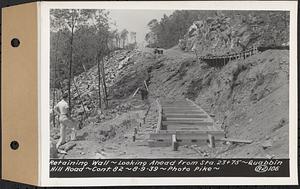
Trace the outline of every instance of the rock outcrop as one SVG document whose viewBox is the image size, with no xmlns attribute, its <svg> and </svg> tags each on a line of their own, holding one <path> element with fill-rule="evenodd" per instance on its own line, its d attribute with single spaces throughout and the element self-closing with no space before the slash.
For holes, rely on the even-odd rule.
<svg viewBox="0 0 300 189">
<path fill-rule="evenodd" d="M 86 112 L 89 115 L 93 114 L 97 109 L 99 101 L 98 74 L 98 70 L 97 65 L 87 71 L 82 73 L 79 75 L 74 77 L 74 82 L 72 83 L 71 90 L 73 99 L 72 100 L 72 117 L 80 121 Z M 119 50 L 112 53 L 109 57 L 105 57 L 104 60 L 105 74 L 106 84 L 108 91 L 109 97 L 111 92 L 110 87 L 117 81 L 115 81 L 119 76 L 123 75 L 129 67 L 135 64 L 134 60 L 141 55 L 141 52 L 137 50 L 130 51 L 126 50 Z M 131 107 L 125 107 L 121 106 L 116 107 L 116 111 L 122 111 L 127 110 Z M 106 112 L 101 112 L 102 116 L 100 119 L 105 119 Z M 101 94 L 103 98 L 103 90 L 101 86 Z"/>
<path fill-rule="evenodd" d="M 219 55 L 223 55 L 229 53 L 233 53 L 242 51 L 253 46 L 284 46 L 288 45 L 289 39 L 289 18 L 287 12 L 275 12 L 245 11 L 240 14 L 232 14 L 228 11 L 222 11 L 224 12 L 219 12 L 213 17 L 208 17 L 202 20 L 196 21 L 190 27 L 184 38 L 179 41 L 179 46 L 182 50 L 191 51 L 196 51 L 199 56 L 204 56 L 208 54 Z"/>
</svg>

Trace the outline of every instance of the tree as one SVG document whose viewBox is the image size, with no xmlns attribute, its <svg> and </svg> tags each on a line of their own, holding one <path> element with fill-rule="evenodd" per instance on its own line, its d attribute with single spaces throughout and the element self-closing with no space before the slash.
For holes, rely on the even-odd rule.
<svg viewBox="0 0 300 189">
<path fill-rule="evenodd" d="M 156 46 L 164 48 L 170 48 L 178 44 L 179 39 L 183 38 L 187 31 L 194 21 L 198 20 L 198 17 L 207 13 L 207 11 L 193 10 L 175 10 L 170 16 L 164 15 L 163 16 L 159 22 L 157 19 L 152 19 L 147 25 L 151 31 L 146 34 L 145 39 L 148 42 L 149 46 L 154 47 Z"/>
<path fill-rule="evenodd" d="M 128 39 L 128 33 L 129 33 L 127 29 L 123 29 L 121 32 L 120 37 L 122 40 L 123 41 L 122 45 L 123 43 L 122 48 L 125 48 L 125 44 L 127 39 Z"/>
<path fill-rule="evenodd" d="M 98 71 L 98 84 L 99 104 L 99 108 L 103 108 L 100 106 L 102 105 L 101 100 L 101 88 L 102 88 L 103 94 L 103 99 L 105 106 L 105 108 L 108 108 L 107 94 L 107 90 L 105 77 L 104 62 L 104 56 L 108 55 L 110 51 L 109 48 L 109 40 L 110 40 L 112 36 L 109 30 L 110 29 L 108 19 L 108 14 L 110 13 L 104 10 L 97 10 L 94 14 L 94 26 L 96 29 L 96 40 L 98 45 L 96 46 L 97 52 L 96 51 L 96 56 Z M 101 79 L 102 77 L 102 81 L 101 83 Z M 102 87 L 101 86 L 102 83 Z"/>
<path fill-rule="evenodd" d="M 136 43 L 136 37 L 137 33 L 135 32 L 130 32 L 130 37 L 131 43 L 132 41 L 135 45 Z"/>
<path fill-rule="evenodd" d="M 70 109 L 69 113 L 71 113 L 72 109 L 72 103 L 71 101 L 72 97 L 71 90 L 71 86 L 73 75 L 72 64 L 73 66 L 73 52 L 74 34 L 77 28 L 81 25 L 87 22 L 91 17 L 90 11 L 88 11 L 84 9 L 52 9 L 50 12 L 53 24 L 50 26 L 53 26 L 52 30 L 54 31 L 56 30 L 65 29 L 69 30 L 70 34 L 69 39 L 69 71 L 68 84 L 69 104 Z"/>
</svg>

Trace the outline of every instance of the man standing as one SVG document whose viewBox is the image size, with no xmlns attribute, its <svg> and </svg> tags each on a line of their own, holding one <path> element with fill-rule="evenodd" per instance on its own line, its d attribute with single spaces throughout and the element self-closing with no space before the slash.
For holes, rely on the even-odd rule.
<svg viewBox="0 0 300 189">
<path fill-rule="evenodd" d="M 59 115 L 60 129 L 60 138 L 56 145 L 57 150 L 61 144 L 67 143 L 66 142 L 66 127 L 72 127 L 73 123 L 73 122 L 70 118 L 69 111 L 69 107 L 67 102 L 68 98 L 68 94 L 66 93 L 65 92 L 62 96 L 62 99 L 54 108 L 55 113 Z"/>
</svg>

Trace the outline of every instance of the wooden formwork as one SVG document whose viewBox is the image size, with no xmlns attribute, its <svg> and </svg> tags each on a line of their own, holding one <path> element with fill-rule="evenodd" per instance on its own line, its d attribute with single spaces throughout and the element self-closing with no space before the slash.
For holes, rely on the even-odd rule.
<svg viewBox="0 0 300 189">
<path fill-rule="evenodd" d="M 155 133 L 151 133 L 149 137 L 149 146 L 154 147 L 160 147 L 173 146 L 174 150 L 177 150 L 178 145 L 201 144 L 205 144 L 208 142 L 211 147 L 214 147 L 214 141 L 216 141 L 224 138 L 226 132 L 216 127 L 214 121 L 208 113 L 206 112 L 199 106 L 189 99 L 173 100 L 163 99 L 165 100 L 157 100 L 158 112 L 158 119 L 156 131 Z"/>
</svg>

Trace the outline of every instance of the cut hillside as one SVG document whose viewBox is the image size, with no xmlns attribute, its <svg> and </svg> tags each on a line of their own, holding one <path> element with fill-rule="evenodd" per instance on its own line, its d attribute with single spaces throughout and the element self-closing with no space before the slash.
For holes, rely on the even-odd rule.
<svg viewBox="0 0 300 189">
<path fill-rule="evenodd" d="M 289 121 L 288 117 L 289 59 L 289 50 L 268 50 L 242 60 L 231 61 L 222 68 L 209 67 L 206 63 L 196 59 L 194 53 L 184 52 L 175 47 L 164 52 L 164 54 L 156 57 L 149 53 L 150 49 L 129 52 L 119 51 L 105 63 L 112 68 L 106 75 L 116 75 L 109 83 L 109 91 L 110 105 L 108 109 L 101 111 L 92 108 L 84 122 L 83 127 L 78 133 L 79 141 L 71 141 L 77 146 L 68 152 L 67 158 L 83 157 L 88 158 L 118 158 L 131 157 L 136 158 L 161 157 L 212 158 L 216 157 L 233 158 L 288 158 L 288 141 Z M 180 146 L 177 152 L 172 151 L 170 147 L 150 148 L 147 142 L 149 134 L 155 131 L 158 117 L 157 106 L 154 100 L 165 97 L 172 99 L 188 98 L 194 101 L 211 115 L 216 115 L 212 118 L 226 131 L 226 138 L 241 139 L 253 140 L 251 144 L 218 142 L 215 149 L 211 149 L 206 145 L 197 147 L 204 154 L 199 154 L 189 146 Z M 91 95 L 94 101 L 97 102 L 96 68 L 92 68 L 88 73 L 88 77 L 93 79 L 83 79 L 88 83 L 93 83 L 94 87 L 87 86 L 79 79 L 87 76 L 83 74 L 76 78 L 83 91 L 88 88 L 85 92 Z M 143 85 L 143 81 L 147 81 L 149 88 L 149 104 L 141 99 L 140 95 L 132 96 L 135 90 Z M 131 138 L 134 128 L 138 128 L 138 142 L 133 142 Z M 130 63 L 125 63 L 122 68 L 118 69 L 119 63 L 131 56 Z M 52 139 L 57 138 L 58 128 L 52 131 Z M 120 62 L 116 59 L 122 55 Z M 82 103 L 87 104 L 88 99 Z M 141 120 L 145 119 L 145 123 Z"/>
<path fill-rule="evenodd" d="M 252 47 L 252 46 L 269 47 L 288 46 L 289 38 L 289 17 L 287 12 L 273 11 L 268 12 L 264 11 L 245 11 L 232 13 L 231 11 L 221 11 L 216 13 L 214 17 L 206 17 L 193 23 L 188 30 L 188 31 L 180 41 L 179 46 L 184 50 L 192 50 L 197 52 L 199 56 L 203 56 L 211 54 L 216 55 L 223 55 L 229 53 L 235 53 L 243 51 Z"/>
<path fill-rule="evenodd" d="M 253 144 L 238 145 L 228 148 L 217 156 L 224 157 L 260 157 L 275 156 L 276 158 L 288 156 L 288 114 L 289 62 L 289 51 L 285 50 L 269 50 L 243 60 L 232 61 L 220 69 L 207 66 L 204 62 L 197 62 L 192 55 L 181 58 L 175 58 L 169 57 L 165 59 L 163 66 L 154 72 L 152 72 L 150 88 L 154 91 L 157 96 L 165 96 L 171 98 L 180 98 L 185 97 L 193 100 L 208 112 L 215 115 L 215 121 L 219 122 L 226 131 L 229 138 L 246 139 L 253 140 Z M 267 148 L 264 143 L 272 143 Z"/>
</svg>

